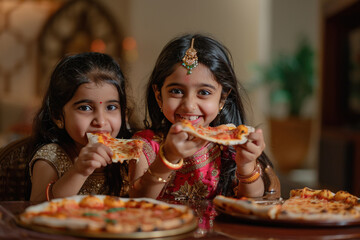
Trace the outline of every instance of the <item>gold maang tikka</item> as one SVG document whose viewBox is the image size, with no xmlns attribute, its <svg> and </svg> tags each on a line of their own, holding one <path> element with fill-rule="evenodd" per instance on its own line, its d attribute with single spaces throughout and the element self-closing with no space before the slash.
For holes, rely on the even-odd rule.
<svg viewBox="0 0 360 240">
<path fill-rule="evenodd" d="M 193 47 L 194 42 L 194 38 L 192 38 L 191 44 L 190 48 L 186 51 L 185 55 L 182 60 L 183 61 L 182 66 L 183 66 L 188 70 L 187 74 L 191 74 L 193 69 L 198 66 L 198 61 L 197 52 Z"/>
</svg>

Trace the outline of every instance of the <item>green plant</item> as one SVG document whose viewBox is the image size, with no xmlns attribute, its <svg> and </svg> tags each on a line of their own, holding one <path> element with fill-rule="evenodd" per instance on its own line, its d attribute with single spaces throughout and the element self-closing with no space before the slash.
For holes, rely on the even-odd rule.
<svg viewBox="0 0 360 240">
<path fill-rule="evenodd" d="M 286 102 L 289 107 L 289 114 L 292 116 L 299 116 L 303 105 L 306 99 L 313 94 L 314 88 L 314 51 L 313 49 L 307 40 L 303 39 L 300 42 L 294 54 L 292 55 L 278 55 L 269 65 L 263 66 L 257 66 L 256 70 L 259 74 L 260 83 L 268 85 L 270 88 L 270 100 L 273 105 L 279 102 Z"/>
</svg>

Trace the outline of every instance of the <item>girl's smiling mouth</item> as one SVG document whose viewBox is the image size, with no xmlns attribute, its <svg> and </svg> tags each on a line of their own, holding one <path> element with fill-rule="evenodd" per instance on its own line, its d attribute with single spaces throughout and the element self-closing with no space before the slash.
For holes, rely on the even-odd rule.
<svg viewBox="0 0 360 240">
<path fill-rule="evenodd" d="M 197 116 L 191 115 L 193 116 L 182 115 L 178 115 L 180 119 L 184 119 L 192 121 L 196 120 L 201 116 Z"/>
<path fill-rule="evenodd" d="M 176 115 L 178 120 L 179 121 L 183 120 L 187 120 L 191 121 L 192 124 L 195 125 L 199 123 L 201 121 L 202 117 L 203 116 L 195 115 L 182 115 L 178 114 Z"/>
</svg>

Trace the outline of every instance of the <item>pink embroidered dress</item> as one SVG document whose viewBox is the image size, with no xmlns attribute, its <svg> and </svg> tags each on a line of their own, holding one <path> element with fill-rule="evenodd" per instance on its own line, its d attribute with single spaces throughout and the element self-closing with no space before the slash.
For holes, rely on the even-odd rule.
<svg viewBox="0 0 360 240">
<path fill-rule="evenodd" d="M 192 156 L 184 159 L 184 164 L 182 168 L 173 173 L 170 180 L 162 191 L 158 198 L 159 199 L 181 200 L 192 199 L 213 199 L 216 194 L 216 189 L 218 184 L 221 165 L 221 149 L 219 145 L 210 142 Z M 144 130 L 135 134 L 134 138 L 140 139 L 144 141 L 144 153 L 150 166 L 154 160 L 159 150 L 162 139 L 151 130 Z"/>
</svg>

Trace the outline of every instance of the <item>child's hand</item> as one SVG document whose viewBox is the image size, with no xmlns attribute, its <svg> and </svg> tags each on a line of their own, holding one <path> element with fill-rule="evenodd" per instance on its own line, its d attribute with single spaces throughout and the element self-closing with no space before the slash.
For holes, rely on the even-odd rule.
<svg viewBox="0 0 360 240">
<path fill-rule="evenodd" d="M 87 176 L 91 175 L 94 171 L 96 169 L 101 167 L 105 167 L 107 165 L 112 163 L 111 157 L 112 155 L 110 148 L 101 143 L 90 144 L 90 143 L 81 149 L 79 156 L 75 160 L 74 166 L 76 171 L 81 174 L 85 176 Z"/>
<path fill-rule="evenodd" d="M 236 162 L 239 173 L 242 174 L 247 175 L 252 172 L 252 171 L 255 167 L 257 158 L 261 155 L 265 148 L 265 143 L 263 133 L 261 129 L 256 129 L 256 131 L 252 133 L 250 133 L 248 137 L 248 141 L 244 144 L 235 146 L 236 152 Z"/>
<path fill-rule="evenodd" d="M 197 152 L 201 147 L 205 145 L 207 141 L 199 138 L 194 137 L 194 136 L 183 131 L 179 123 L 175 123 L 170 129 L 164 143 L 164 154 L 167 160 L 172 161 L 178 160 L 184 158 L 191 156 Z"/>
</svg>

